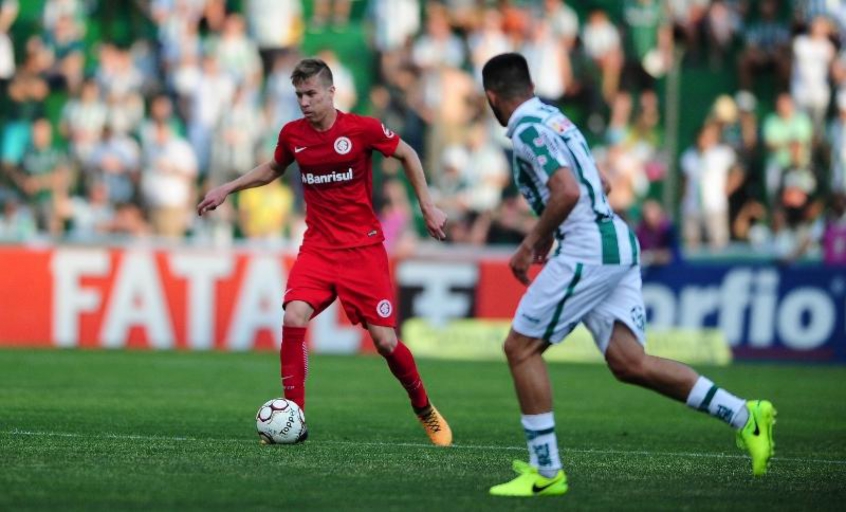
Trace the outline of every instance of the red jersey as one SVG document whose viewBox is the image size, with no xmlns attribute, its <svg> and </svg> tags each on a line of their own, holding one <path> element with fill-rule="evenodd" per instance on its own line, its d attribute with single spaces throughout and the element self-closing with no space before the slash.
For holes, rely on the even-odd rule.
<svg viewBox="0 0 846 512">
<path fill-rule="evenodd" d="M 384 235 L 372 203 L 372 150 L 377 150 L 387 157 L 393 155 L 400 139 L 377 119 L 337 111 L 337 117 L 332 127 L 324 132 L 316 131 L 305 118 L 286 123 L 280 131 L 274 157 L 276 162 L 284 168 L 296 160 L 301 172 L 306 208 L 306 231 L 303 244 L 313 247 L 336 249 L 364 246 L 384 242 Z"/>
</svg>

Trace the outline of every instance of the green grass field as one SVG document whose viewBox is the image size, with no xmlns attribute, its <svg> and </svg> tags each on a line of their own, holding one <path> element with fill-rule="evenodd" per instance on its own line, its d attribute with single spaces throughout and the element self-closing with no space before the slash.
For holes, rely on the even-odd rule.
<svg viewBox="0 0 846 512">
<path fill-rule="evenodd" d="M 772 365 L 738 365 L 728 368 L 699 368 L 715 381 L 743 396 L 771 398 L 780 412 L 776 428 L 777 454 L 768 477 L 752 479 L 748 460 L 734 447 L 733 433 L 722 423 L 651 393 L 616 383 L 602 365 L 552 365 L 559 442 L 570 481 L 570 492 L 562 498 L 519 500 L 489 497 L 486 488 L 509 478 L 511 459 L 527 457 L 513 391 L 505 364 L 421 360 L 419 364 L 433 400 L 450 421 L 455 434 L 454 448 L 432 448 L 412 415 L 404 393 L 379 357 L 311 357 L 308 387 L 309 442 L 294 446 L 260 446 L 254 428 L 254 415 L 261 402 L 278 395 L 278 359 L 273 353 L 249 354 L 1 350 L 0 355 L 0 510 L 397 510 L 708 510 L 841 510 L 846 496 L 846 367 Z"/>
</svg>

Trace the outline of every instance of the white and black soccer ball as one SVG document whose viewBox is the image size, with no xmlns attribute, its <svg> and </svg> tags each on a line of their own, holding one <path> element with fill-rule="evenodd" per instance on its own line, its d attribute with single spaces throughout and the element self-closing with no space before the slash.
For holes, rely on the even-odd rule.
<svg viewBox="0 0 846 512">
<path fill-rule="evenodd" d="M 307 428 L 303 413 L 299 406 L 292 401 L 281 398 L 275 398 L 264 403 L 257 412 L 256 419 L 256 426 L 258 434 L 263 443 L 270 444 L 292 444 L 306 440 Z"/>
</svg>

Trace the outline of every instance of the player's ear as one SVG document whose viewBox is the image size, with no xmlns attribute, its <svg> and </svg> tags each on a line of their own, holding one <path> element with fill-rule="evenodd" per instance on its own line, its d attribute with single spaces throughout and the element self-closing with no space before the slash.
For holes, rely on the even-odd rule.
<svg viewBox="0 0 846 512">
<path fill-rule="evenodd" d="M 497 99 L 497 94 L 490 90 L 485 89 L 485 93 L 486 97 L 487 97 L 488 101 L 491 105 L 494 105 Z"/>
</svg>

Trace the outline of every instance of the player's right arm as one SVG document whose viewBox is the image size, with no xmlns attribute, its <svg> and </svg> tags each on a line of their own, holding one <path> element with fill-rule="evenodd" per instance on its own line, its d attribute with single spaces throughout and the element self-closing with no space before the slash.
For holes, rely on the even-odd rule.
<svg viewBox="0 0 846 512">
<path fill-rule="evenodd" d="M 229 194 L 242 190 L 265 185 L 280 177 L 284 172 L 285 169 L 273 159 L 256 167 L 249 172 L 236 179 L 209 190 L 197 207 L 198 215 L 202 215 L 207 212 L 215 209 L 222 204 Z"/>
<path fill-rule="evenodd" d="M 555 231 L 564 221 L 577 204 L 581 193 L 580 188 L 571 170 L 566 167 L 560 167 L 551 174 L 547 182 L 549 190 L 549 199 L 543 211 L 533 229 L 528 233 L 509 262 L 514 276 L 525 285 L 529 285 L 528 270 L 532 263 L 542 261 L 551 248 Z"/>
<path fill-rule="evenodd" d="M 228 195 L 235 192 L 268 184 L 281 176 L 294 159 L 283 140 L 284 128 L 280 131 L 274 157 L 269 161 L 259 165 L 240 177 L 224 184 L 209 190 L 197 207 L 197 211 L 200 216 L 207 212 L 215 209 L 222 204 Z"/>
</svg>

